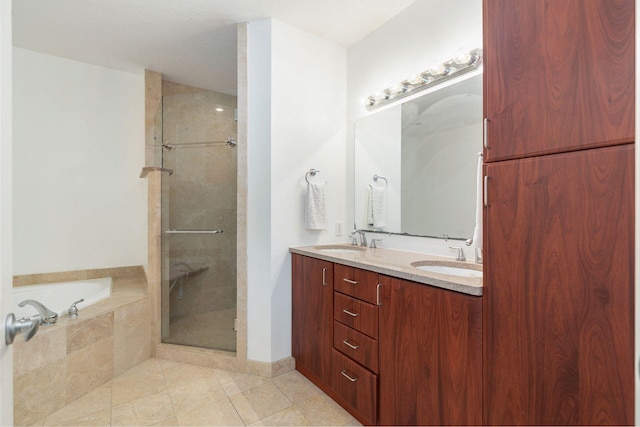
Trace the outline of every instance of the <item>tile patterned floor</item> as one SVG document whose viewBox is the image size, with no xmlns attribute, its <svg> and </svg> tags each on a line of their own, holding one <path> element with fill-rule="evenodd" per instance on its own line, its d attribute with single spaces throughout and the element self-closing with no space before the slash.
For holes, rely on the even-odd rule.
<svg viewBox="0 0 640 427">
<path fill-rule="evenodd" d="M 360 425 L 354 418 L 329 398 L 319 389 L 295 370 L 274 378 L 265 378 L 253 375 L 230 372 L 161 360 L 151 358 L 39 422 L 35 425 L 66 426 L 150 426 L 235 426 L 252 425 L 259 426 Z"/>
</svg>

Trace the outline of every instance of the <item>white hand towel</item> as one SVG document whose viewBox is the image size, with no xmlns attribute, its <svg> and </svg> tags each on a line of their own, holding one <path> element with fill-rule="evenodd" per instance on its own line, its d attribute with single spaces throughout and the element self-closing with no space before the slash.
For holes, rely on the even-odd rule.
<svg viewBox="0 0 640 427">
<path fill-rule="evenodd" d="M 325 187 L 324 183 L 320 184 L 308 183 L 307 188 L 305 212 L 305 228 L 311 230 L 322 230 L 326 229 L 325 197 Z"/>
<path fill-rule="evenodd" d="M 381 228 L 387 226 L 387 204 L 386 187 L 374 187 L 370 186 L 368 207 L 367 208 L 367 216 L 368 224 L 373 226 L 375 228 Z"/>
<path fill-rule="evenodd" d="M 476 212 L 475 219 L 476 223 L 473 236 L 473 243 L 476 248 L 483 248 L 483 220 L 482 216 L 483 208 L 483 173 L 482 175 L 483 157 L 481 153 L 478 157 L 477 172 L 476 204 Z"/>
</svg>

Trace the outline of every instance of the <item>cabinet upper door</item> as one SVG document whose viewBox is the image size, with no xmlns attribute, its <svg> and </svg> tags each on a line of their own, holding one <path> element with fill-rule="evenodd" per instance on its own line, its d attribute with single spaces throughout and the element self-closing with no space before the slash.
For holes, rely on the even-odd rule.
<svg viewBox="0 0 640 427">
<path fill-rule="evenodd" d="M 634 339 L 633 334 L 634 266 L 634 144 L 489 164 L 485 167 L 488 178 L 488 205 L 485 209 L 485 244 L 483 304 L 484 425 L 628 425 L 634 422 Z"/>
<path fill-rule="evenodd" d="M 634 136 L 635 23 L 634 0 L 484 0 L 484 110 L 487 121 L 485 158 L 486 162 L 569 151 L 586 148 L 618 144 L 632 141 Z"/>
</svg>

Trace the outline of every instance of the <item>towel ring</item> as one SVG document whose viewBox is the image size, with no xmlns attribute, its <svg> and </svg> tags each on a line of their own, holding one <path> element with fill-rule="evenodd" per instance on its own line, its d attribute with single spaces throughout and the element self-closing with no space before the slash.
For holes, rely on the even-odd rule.
<svg viewBox="0 0 640 427">
<path fill-rule="evenodd" d="M 305 175 L 305 179 L 308 184 L 310 184 L 309 177 L 309 175 L 314 176 L 321 171 L 311 168 Z"/>
<path fill-rule="evenodd" d="M 388 185 L 388 181 L 386 177 L 380 176 L 376 174 L 374 174 L 373 179 L 376 183 L 378 180 L 379 179 L 381 179 L 385 181 L 385 183 L 384 187 L 386 188 Z"/>
</svg>

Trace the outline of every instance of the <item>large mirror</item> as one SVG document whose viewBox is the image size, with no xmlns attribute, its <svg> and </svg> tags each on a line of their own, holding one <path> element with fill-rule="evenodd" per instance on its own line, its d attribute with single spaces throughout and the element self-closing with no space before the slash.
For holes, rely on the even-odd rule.
<svg viewBox="0 0 640 427">
<path fill-rule="evenodd" d="M 475 222 L 478 154 L 482 151 L 482 74 L 476 74 L 391 108 L 383 110 L 358 120 L 355 125 L 355 184 L 355 220 L 357 228 L 377 232 L 457 239 L 469 239 L 473 234 Z"/>
</svg>

